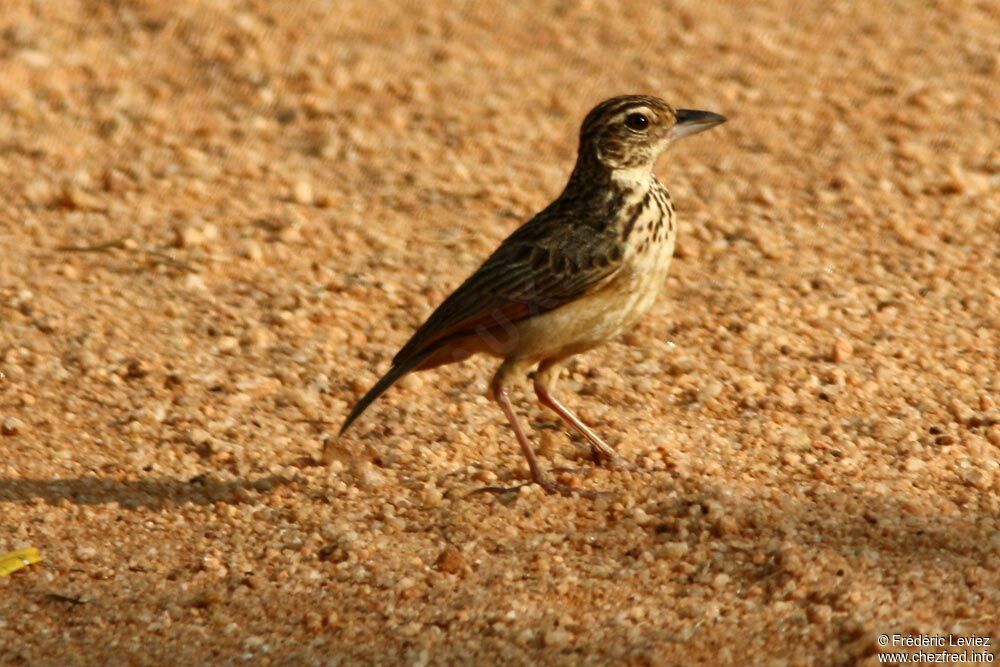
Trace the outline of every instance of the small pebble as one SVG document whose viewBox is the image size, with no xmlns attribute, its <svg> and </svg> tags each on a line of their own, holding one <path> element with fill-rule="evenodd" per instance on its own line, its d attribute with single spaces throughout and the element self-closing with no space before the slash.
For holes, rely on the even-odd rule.
<svg viewBox="0 0 1000 667">
<path fill-rule="evenodd" d="M 699 401 L 703 403 L 708 403 L 720 395 L 724 389 L 724 386 L 718 382 L 708 382 L 699 392 Z"/>
<path fill-rule="evenodd" d="M 424 383 L 422 378 L 418 375 L 414 373 L 410 373 L 402 378 L 398 383 L 398 386 L 408 391 L 417 391 L 421 389 Z"/>
<path fill-rule="evenodd" d="M 421 496 L 424 506 L 430 508 L 435 508 L 441 505 L 443 501 L 443 495 L 437 487 L 431 486 L 426 486 L 423 490 Z"/>
<path fill-rule="evenodd" d="M 234 352 L 239 349 L 239 339 L 232 336 L 221 336 L 218 341 L 218 349 L 220 353 L 226 354 Z"/>
<path fill-rule="evenodd" d="M 436 566 L 439 571 L 446 574 L 457 574 L 461 572 L 465 569 L 465 561 L 460 550 L 453 545 L 447 545 L 438 557 L 436 562 Z"/>
<path fill-rule="evenodd" d="M 107 209 L 101 199 L 85 191 L 77 185 L 72 185 L 63 190 L 62 201 L 64 206 L 71 209 L 89 211 L 101 211 Z"/>
<path fill-rule="evenodd" d="M 964 477 L 967 484 L 977 489 L 985 491 L 991 486 L 991 475 L 986 474 L 984 471 L 977 469 L 973 469 L 965 473 Z"/>
<path fill-rule="evenodd" d="M 193 226 L 185 226 L 174 229 L 174 246 L 178 248 L 192 248 L 204 245 L 206 240 L 204 236 L 200 230 Z"/>
<path fill-rule="evenodd" d="M 841 363 L 851 358 L 854 352 L 853 347 L 847 339 L 839 338 L 834 343 L 831 354 L 831 358 L 834 363 Z"/>
<path fill-rule="evenodd" d="M 257 241 L 251 240 L 247 240 L 242 243 L 240 249 L 240 254 L 253 262 L 260 262 L 263 258 L 264 254 L 261 246 Z"/>
<path fill-rule="evenodd" d="M 359 486 L 364 489 L 369 490 L 377 489 L 382 487 L 386 484 L 385 476 L 369 463 L 364 463 L 356 473 L 356 479 Z"/>
<path fill-rule="evenodd" d="M 687 554 L 689 550 L 689 545 L 685 542 L 667 542 L 659 547 L 657 550 L 657 556 L 673 560 L 676 560 L 681 558 Z"/>
<path fill-rule="evenodd" d="M 75 550 L 75 554 L 78 560 L 83 561 L 89 561 L 96 557 L 98 553 L 97 548 L 87 545 L 80 546 Z"/>
<path fill-rule="evenodd" d="M 306 180 L 298 180 L 293 187 L 293 198 L 296 203 L 303 205 L 311 205 L 314 201 L 314 194 L 312 186 L 310 182 Z"/>
<path fill-rule="evenodd" d="M 189 273 L 184 280 L 184 286 L 187 290 L 195 292 L 203 292 L 208 290 L 207 286 L 202 276 L 195 273 Z"/>
<path fill-rule="evenodd" d="M 567 631 L 560 628 L 555 628 L 545 632 L 544 639 L 545 646 L 557 649 L 563 648 L 569 645 L 573 640 L 573 635 Z"/>
<path fill-rule="evenodd" d="M 833 610 L 829 605 L 823 604 L 817 604 L 809 607 L 807 611 L 807 617 L 810 623 L 817 625 L 826 625 L 833 619 Z"/>
<path fill-rule="evenodd" d="M 13 436 L 21 434 L 24 428 L 24 422 L 16 417 L 6 417 L 0 425 L 0 433 L 7 436 Z"/>
<path fill-rule="evenodd" d="M 201 446 L 207 443 L 211 438 L 210 433 L 204 429 L 200 428 L 194 428 L 189 433 L 188 439 L 191 444 L 195 446 Z"/>
</svg>

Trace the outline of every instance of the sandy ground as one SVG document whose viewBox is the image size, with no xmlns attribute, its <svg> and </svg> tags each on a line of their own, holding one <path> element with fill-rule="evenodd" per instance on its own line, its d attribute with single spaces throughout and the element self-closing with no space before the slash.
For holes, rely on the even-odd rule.
<svg viewBox="0 0 1000 667">
<path fill-rule="evenodd" d="M 47 560 L 0 580 L 0 665 L 451 663 L 875 665 L 882 633 L 992 636 L 990 658 L 1000 643 L 1000 110 L 1000 14 L 992 2 L 568 2 L 492 3 L 217 0 L 88 2 L 5 0 L 0 30 L 0 552 L 36 545 Z M 586 449 L 522 392 L 517 398 L 548 467 L 580 467 L 579 484 L 611 492 L 599 500 L 551 497 L 531 487 L 514 496 L 467 495 L 485 484 L 516 484 L 527 471 L 500 412 L 483 395 L 494 361 L 480 359 L 408 379 L 371 409 L 328 467 L 311 464 L 348 409 L 424 317 L 500 240 L 557 194 L 572 167 L 578 123 L 594 102 L 625 91 L 657 94 L 677 105 L 723 112 L 731 122 L 677 146 L 657 168 L 677 202 L 682 237 L 664 298 L 636 331 L 575 361 L 561 387 L 569 403 L 642 469 L 634 474 L 592 469 Z"/>
</svg>

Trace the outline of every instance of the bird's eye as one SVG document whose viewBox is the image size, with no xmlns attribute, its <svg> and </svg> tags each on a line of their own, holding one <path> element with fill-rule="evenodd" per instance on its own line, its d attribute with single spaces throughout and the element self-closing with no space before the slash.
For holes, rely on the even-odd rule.
<svg viewBox="0 0 1000 667">
<path fill-rule="evenodd" d="M 641 113 L 630 113 L 625 119 L 625 124 L 628 129 L 635 131 L 643 131 L 649 126 L 649 120 L 645 114 Z"/>
</svg>

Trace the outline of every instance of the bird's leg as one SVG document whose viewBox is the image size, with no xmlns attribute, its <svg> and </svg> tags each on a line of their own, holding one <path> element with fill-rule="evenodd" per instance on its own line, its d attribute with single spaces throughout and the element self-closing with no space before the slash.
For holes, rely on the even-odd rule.
<svg viewBox="0 0 1000 667">
<path fill-rule="evenodd" d="M 529 466 L 532 481 L 540 486 L 548 493 L 557 493 L 567 496 L 577 493 L 586 497 L 597 497 L 597 493 L 589 490 L 574 488 L 555 482 L 544 472 L 526 435 L 517 418 L 509 397 L 509 386 L 506 382 L 506 378 L 510 375 L 512 363 L 504 362 L 493 379 L 491 386 L 492 397 L 502 409 L 516 437 Z M 520 487 L 507 488 L 497 487 L 487 487 L 479 490 L 485 492 L 501 493 L 515 490 Z"/>
<path fill-rule="evenodd" d="M 551 392 L 551 388 L 555 383 L 562 368 L 561 364 L 562 360 L 550 359 L 542 362 L 535 375 L 534 382 L 535 393 L 542 404 L 551 409 L 562 419 L 581 434 L 591 444 L 592 450 L 598 458 L 603 458 L 612 469 L 623 470 L 634 470 L 635 466 L 626 460 L 617 452 L 603 441 L 594 431 L 585 424 L 570 410 L 561 403 Z"/>
<path fill-rule="evenodd" d="M 547 490 L 553 483 L 543 471 L 531 446 L 519 422 L 509 399 L 509 387 L 502 387 L 494 391 L 495 400 L 499 404 L 515 434 L 517 440 L 528 463 L 533 481 Z"/>
</svg>

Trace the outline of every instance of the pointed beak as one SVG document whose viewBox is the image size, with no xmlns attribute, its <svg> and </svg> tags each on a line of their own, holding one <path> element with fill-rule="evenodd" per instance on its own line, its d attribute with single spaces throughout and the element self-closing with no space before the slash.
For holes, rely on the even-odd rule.
<svg viewBox="0 0 1000 667">
<path fill-rule="evenodd" d="M 676 114 L 676 124 L 670 131 L 670 140 L 676 140 L 709 129 L 727 121 L 725 117 L 719 114 L 707 111 L 686 109 L 677 109 Z"/>
</svg>

